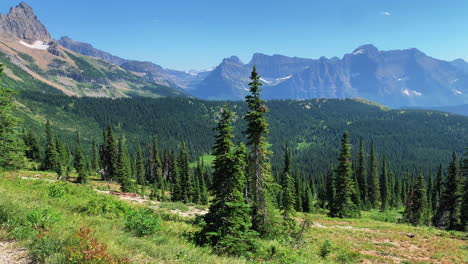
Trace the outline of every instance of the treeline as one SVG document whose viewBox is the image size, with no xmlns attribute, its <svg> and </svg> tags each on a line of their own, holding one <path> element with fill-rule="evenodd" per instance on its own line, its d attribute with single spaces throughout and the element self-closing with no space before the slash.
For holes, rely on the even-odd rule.
<svg viewBox="0 0 468 264">
<path fill-rule="evenodd" d="M 424 173 L 428 174 L 435 164 L 446 163 L 452 152 L 462 153 L 462 147 L 468 139 L 466 132 L 468 128 L 467 117 L 453 115 L 437 112 L 413 110 L 390 110 L 351 99 L 339 100 L 316 99 L 301 101 L 270 101 L 265 103 L 270 110 L 266 115 L 270 124 L 269 149 L 273 154 L 270 159 L 274 174 L 280 171 L 287 141 L 293 160 L 294 168 L 302 175 L 315 181 L 326 175 L 329 163 L 333 162 L 338 154 L 340 135 L 345 131 L 349 132 L 351 144 L 358 145 L 360 136 L 365 139 L 368 147 L 373 140 L 377 152 L 386 156 L 389 168 L 395 173 L 401 175 L 408 170 L 415 171 L 422 167 Z M 145 145 L 151 142 L 151 135 L 157 135 L 160 147 L 169 151 L 178 151 L 179 142 L 185 141 L 190 160 L 195 161 L 198 156 L 211 153 L 214 135 L 213 129 L 221 108 L 225 103 L 234 113 L 233 128 L 234 142 L 239 144 L 243 139 L 246 122 L 242 117 L 247 111 L 246 102 L 214 102 L 183 98 L 167 98 L 157 99 L 143 98 L 121 99 L 97 98 L 78 98 L 29 92 L 19 94 L 18 99 L 31 110 L 34 115 L 47 117 L 61 134 L 63 141 L 73 145 L 76 137 L 71 131 L 79 130 L 86 155 L 89 151 L 93 139 L 101 138 L 101 130 L 111 123 L 116 135 L 126 135 L 129 151 L 134 152 L 138 144 Z M 35 131 L 44 127 L 26 113 L 24 125 Z M 39 137 L 40 142 L 45 142 L 45 137 Z"/>
</svg>

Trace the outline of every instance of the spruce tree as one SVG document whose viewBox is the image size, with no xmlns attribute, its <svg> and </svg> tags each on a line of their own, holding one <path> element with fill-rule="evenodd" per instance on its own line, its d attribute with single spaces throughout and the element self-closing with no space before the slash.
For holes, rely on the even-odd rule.
<svg viewBox="0 0 468 264">
<path fill-rule="evenodd" d="M 465 153 L 463 161 L 462 178 L 464 182 L 464 186 L 463 191 L 464 189 L 462 201 L 461 215 L 461 219 L 462 229 L 466 231 L 468 231 L 468 147 L 466 148 L 465 149 Z"/>
<path fill-rule="evenodd" d="M 291 174 L 290 167 L 291 159 L 289 151 L 286 145 L 284 161 L 284 166 L 281 179 L 282 193 L 282 201 L 281 208 L 283 212 L 283 216 L 285 219 L 289 219 L 292 212 L 294 212 L 294 204 L 295 200 L 294 193 L 294 180 Z"/>
<path fill-rule="evenodd" d="M 461 217 L 461 205 L 462 195 L 461 191 L 462 185 L 462 181 L 459 169 L 458 164 L 456 153 L 453 153 L 452 160 L 449 165 L 447 179 L 445 183 L 445 187 L 441 196 L 439 205 L 433 220 L 434 225 L 441 228 L 445 228 L 451 230 L 457 229 L 461 228 L 460 215 Z"/>
<path fill-rule="evenodd" d="M 40 161 L 41 155 L 41 151 L 39 143 L 37 138 L 35 134 L 30 131 L 28 131 L 24 136 L 24 140 L 26 147 L 26 157 L 32 161 Z"/>
<path fill-rule="evenodd" d="M 359 145 L 359 149 L 356 167 L 356 175 L 360 193 L 361 197 L 361 201 L 364 206 L 367 207 L 368 203 L 368 195 L 367 178 L 367 174 L 365 160 L 364 142 L 362 136 L 360 139 Z"/>
<path fill-rule="evenodd" d="M 76 171 L 78 175 L 78 180 L 77 178 L 78 183 L 85 184 L 89 181 L 88 180 L 87 174 L 85 170 L 85 161 L 80 140 L 80 137 L 78 132 L 76 132 L 76 138 L 75 155 L 74 164 Z"/>
<path fill-rule="evenodd" d="M 14 91 L 5 87 L 0 83 L 0 168 L 15 169 L 22 167 L 24 164 L 25 155 L 24 155 L 26 148 L 20 134 L 21 132 L 18 127 L 19 121 L 13 114 L 12 112 L 15 107 L 14 100 Z M 0 63 L 0 75 L 3 74 L 4 65 Z"/>
<path fill-rule="evenodd" d="M 136 163 L 135 172 L 137 183 L 144 186 L 146 184 L 146 180 L 144 164 L 142 149 L 141 150 L 140 144 L 138 144 L 137 149 L 136 157 L 135 161 Z"/>
<path fill-rule="evenodd" d="M 429 213 L 427 201 L 427 192 L 425 182 L 423 175 L 421 171 L 415 185 L 411 187 L 410 193 L 409 193 L 406 205 L 404 216 L 405 221 L 414 225 L 427 225 L 429 222 Z"/>
<path fill-rule="evenodd" d="M 328 173 L 327 173 L 325 185 L 326 191 L 327 209 L 331 210 L 333 206 L 335 198 L 336 191 L 335 187 L 335 183 L 334 174 L 332 169 L 329 169 Z"/>
<path fill-rule="evenodd" d="M 99 153 L 97 143 L 96 145 L 94 138 L 92 141 L 92 154 L 91 167 L 94 173 L 98 172 L 99 168 L 100 168 L 99 161 Z"/>
<path fill-rule="evenodd" d="M 103 140 L 104 142 L 101 148 L 101 158 L 103 173 L 103 180 L 112 180 L 116 173 L 117 167 L 117 156 L 118 154 L 117 149 L 117 145 L 116 140 L 113 133 L 112 127 L 110 124 L 103 132 Z"/>
<path fill-rule="evenodd" d="M 382 171 L 381 176 L 379 180 L 380 184 L 380 188 L 381 200 L 380 198 L 381 204 L 381 208 L 380 206 L 381 211 L 385 211 L 389 206 L 389 200 L 390 192 L 389 185 L 388 170 L 386 158 L 384 156 L 382 167 Z"/>
<path fill-rule="evenodd" d="M 370 155 L 368 181 L 368 198 L 371 205 L 371 207 L 375 209 L 380 208 L 381 202 L 380 185 L 378 173 L 377 160 L 375 149 L 374 142 L 372 142 Z"/>
<path fill-rule="evenodd" d="M 262 235 L 266 235 L 272 227 L 272 206 L 268 188 L 273 184 L 273 179 L 271 173 L 271 166 L 269 162 L 269 157 L 270 153 L 267 148 L 267 136 L 269 132 L 265 115 L 268 110 L 260 96 L 261 86 L 260 78 L 254 66 L 250 77 L 251 81 L 249 84 L 250 88 L 249 93 L 246 97 L 248 111 L 244 117 L 247 124 L 247 128 L 245 132 L 247 137 L 247 145 L 249 149 L 248 176 L 248 195 L 252 208 L 252 216 L 253 228 Z"/>
<path fill-rule="evenodd" d="M 338 159 L 338 165 L 336 170 L 335 189 L 336 189 L 335 200 L 331 209 L 330 210 L 329 215 L 333 217 L 338 217 L 342 218 L 347 217 L 356 217 L 360 215 L 359 209 L 356 204 L 352 201 L 352 197 L 354 190 L 352 174 L 351 151 L 351 147 L 349 141 L 349 137 L 347 133 L 344 133 L 343 138 L 341 144 L 341 150 L 340 155 Z"/>
<path fill-rule="evenodd" d="M 192 202 L 192 198 L 193 188 L 189 170 L 189 166 L 188 153 L 187 148 L 185 142 L 181 144 L 178 162 L 179 173 L 180 181 L 181 195 L 181 199 L 183 202 L 188 203 Z"/>
<path fill-rule="evenodd" d="M 55 170 L 57 167 L 59 160 L 59 159 L 55 143 L 55 139 L 52 130 L 50 122 L 47 119 L 46 126 L 46 144 L 44 150 L 44 158 L 42 166 L 42 169 L 47 171 L 48 170 Z"/>
<path fill-rule="evenodd" d="M 153 182 L 157 184 L 158 188 L 162 188 L 163 180 L 163 168 L 159 155 L 158 145 L 156 136 L 153 136 L 152 141 L 152 149 L 150 159 L 151 157 L 151 163 L 150 161 L 151 167 L 151 178 Z"/>
<path fill-rule="evenodd" d="M 216 251 L 222 254 L 243 255 L 254 249 L 254 244 L 253 240 L 256 235 L 251 229 L 251 222 L 249 214 L 250 208 L 246 202 L 244 194 L 246 181 L 244 173 L 246 169 L 246 150 L 244 145 L 239 146 L 235 152 L 232 150 L 233 146 L 232 139 L 232 112 L 225 106 L 222 111 L 220 119 L 216 128 L 217 134 L 213 151 L 215 158 L 213 165 L 213 174 L 214 180 L 213 189 L 214 199 L 210 206 L 209 212 L 204 217 L 204 224 L 202 230 L 196 234 L 196 240 L 199 245 L 210 245 L 214 247 Z"/>
<path fill-rule="evenodd" d="M 126 143 L 125 139 L 122 135 L 118 141 L 115 170 L 114 176 L 121 186 L 121 192 L 135 192 L 136 190 L 134 184 L 131 179 L 131 168 L 129 155 L 126 148 Z"/>
</svg>

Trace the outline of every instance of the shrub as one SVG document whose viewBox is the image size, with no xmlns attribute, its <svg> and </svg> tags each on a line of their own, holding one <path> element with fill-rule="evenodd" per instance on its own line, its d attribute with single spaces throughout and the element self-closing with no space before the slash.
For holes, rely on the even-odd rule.
<svg viewBox="0 0 468 264">
<path fill-rule="evenodd" d="M 120 217 L 126 214 L 129 210 L 129 206 L 121 201 L 116 200 L 106 196 L 102 196 L 97 199 L 90 200 L 86 205 L 80 209 L 80 212 L 86 214 L 90 216 L 103 216 L 107 218 L 113 218 Z"/>
<path fill-rule="evenodd" d="M 320 255 L 322 258 L 326 258 L 331 252 L 332 245 L 330 241 L 329 240 L 325 240 L 321 247 L 320 251 Z"/>
<path fill-rule="evenodd" d="M 129 263 L 129 260 L 125 258 L 118 258 L 110 255 L 107 251 L 107 244 L 98 242 L 96 238 L 93 237 L 92 230 L 89 228 L 81 227 L 79 231 L 76 235 L 75 246 L 66 247 L 66 252 L 68 259 L 67 263 L 79 264 L 83 263 L 110 264 L 124 264 Z"/>
<path fill-rule="evenodd" d="M 58 198 L 62 197 L 65 193 L 65 189 L 63 185 L 64 184 L 57 183 L 49 186 L 48 191 L 48 196 L 54 198 Z"/>
<path fill-rule="evenodd" d="M 51 226 L 61 221 L 61 215 L 55 212 L 48 209 L 35 209 L 30 212 L 31 213 L 27 216 L 25 224 L 34 228 L 35 229 L 45 230 L 49 230 Z"/>
<path fill-rule="evenodd" d="M 139 209 L 130 211 L 127 215 L 126 219 L 126 223 L 125 225 L 127 230 L 134 232 L 138 236 L 146 236 L 151 235 L 155 233 L 159 230 L 161 221 L 160 217 L 154 214 L 153 210 L 147 208 Z"/>
</svg>

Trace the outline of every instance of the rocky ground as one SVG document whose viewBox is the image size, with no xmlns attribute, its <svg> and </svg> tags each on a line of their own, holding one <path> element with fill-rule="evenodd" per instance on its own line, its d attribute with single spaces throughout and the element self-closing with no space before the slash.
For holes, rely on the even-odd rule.
<svg viewBox="0 0 468 264">
<path fill-rule="evenodd" d="M 0 264 L 28 264 L 32 263 L 31 259 L 28 256 L 26 249 L 19 247 L 14 242 L 10 241 L 0 241 Z"/>
</svg>

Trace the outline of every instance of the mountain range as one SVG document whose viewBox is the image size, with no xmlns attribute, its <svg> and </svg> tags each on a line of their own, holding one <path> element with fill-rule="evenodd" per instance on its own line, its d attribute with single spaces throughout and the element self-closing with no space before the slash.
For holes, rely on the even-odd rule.
<svg viewBox="0 0 468 264">
<path fill-rule="evenodd" d="M 23 2 L 8 13 L 0 16 L 0 59 L 6 63 L 13 64 L 39 81 L 60 90 L 65 94 L 79 96 L 121 97 L 136 96 L 158 97 L 163 96 L 192 96 L 212 100 L 242 100 L 247 93 L 250 73 L 254 64 L 262 78 L 264 99 L 350 98 L 358 97 L 374 101 L 390 107 L 435 107 L 468 104 L 468 63 L 461 59 L 446 61 L 433 58 L 414 48 L 410 49 L 383 51 L 370 44 L 361 46 L 342 57 L 312 59 L 255 53 L 249 63 L 243 63 L 236 55 L 226 58 L 216 67 L 210 71 L 188 72 L 168 69 L 151 62 L 125 59 L 100 50 L 87 43 L 76 41 L 68 37 L 63 37 L 56 41 L 38 19 L 30 6 Z M 13 79 L 20 79 L 10 70 L 6 70 L 7 75 Z"/>
</svg>

